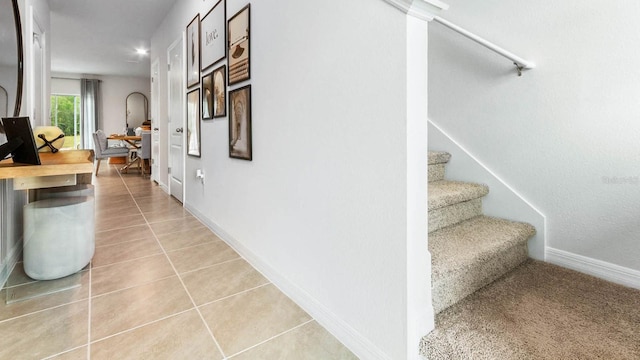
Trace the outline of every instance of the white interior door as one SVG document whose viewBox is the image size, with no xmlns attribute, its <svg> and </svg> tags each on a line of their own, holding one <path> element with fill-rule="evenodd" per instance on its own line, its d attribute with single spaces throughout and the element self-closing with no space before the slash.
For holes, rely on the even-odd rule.
<svg viewBox="0 0 640 360">
<path fill-rule="evenodd" d="M 159 169 L 160 143 L 159 138 L 160 138 L 158 121 L 159 117 L 159 59 L 155 59 L 151 66 L 151 125 L 152 129 L 151 136 L 151 180 L 159 183 Z"/>
<path fill-rule="evenodd" d="M 183 38 L 182 36 L 169 47 L 168 52 L 169 65 L 168 72 L 169 85 L 168 87 L 169 105 L 169 121 L 168 125 L 169 141 L 169 188 L 170 194 L 180 201 L 183 202 L 183 178 L 185 155 L 184 150 L 184 127 L 185 117 L 184 100 L 185 96 L 184 85 L 183 52 Z"/>
</svg>

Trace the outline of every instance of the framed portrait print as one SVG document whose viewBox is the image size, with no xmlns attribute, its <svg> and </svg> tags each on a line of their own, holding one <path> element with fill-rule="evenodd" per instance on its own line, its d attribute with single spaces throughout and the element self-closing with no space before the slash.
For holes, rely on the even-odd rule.
<svg viewBox="0 0 640 360">
<path fill-rule="evenodd" d="M 222 66 L 214 70 L 212 74 L 213 90 L 213 118 L 224 117 L 227 115 L 226 106 L 226 65 L 222 65 Z"/>
<path fill-rule="evenodd" d="M 200 17 L 199 13 L 189 24 L 186 29 L 187 39 L 187 60 L 186 58 L 187 66 L 187 88 L 199 84 L 200 80 Z"/>
<path fill-rule="evenodd" d="M 198 88 L 192 90 L 187 93 L 187 155 L 199 157 L 201 156 L 200 147 L 200 89 Z"/>
<path fill-rule="evenodd" d="M 214 110 L 214 96 L 213 73 L 210 73 L 202 77 L 202 120 L 207 120 L 213 118 Z"/>
<path fill-rule="evenodd" d="M 252 142 L 251 119 L 251 84 L 234 90 L 229 92 L 229 109 L 230 113 L 229 120 L 229 157 L 234 158 L 252 160 Z"/>
<path fill-rule="evenodd" d="M 231 85 L 245 80 L 250 79 L 250 4 L 248 4 L 232 17 L 228 21 L 228 49 L 229 79 L 229 85 Z"/>
<path fill-rule="evenodd" d="M 215 63 L 225 58 L 226 54 L 226 46 L 227 42 L 226 37 L 226 0 L 219 0 L 207 14 L 201 19 L 201 54 L 202 70 L 207 69 Z"/>
</svg>

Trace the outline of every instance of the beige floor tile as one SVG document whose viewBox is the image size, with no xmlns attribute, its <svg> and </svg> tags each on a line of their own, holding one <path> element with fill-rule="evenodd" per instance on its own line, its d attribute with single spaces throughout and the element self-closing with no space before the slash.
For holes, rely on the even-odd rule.
<svg viewBox="0 0 640 360">
<path fill-rule="evenodd" d="M 102 187 L 98 187 L 97 191 L 100 191 L 96 198 L 95 202 L 97 206 L 102 206 L 107 207 L 111 206 L 114 207 L 118 207 L 120 202 L 124 202 L 127 205 L 134 202 L 132 198 L 125 187 L 119 185 L 119 188 L 113 188 L 110 190 L 117 193 L 115 194 L 112 193 L 104 194 L 101 191 L 103 191 Z"/>
<path fill-rule="evenodd" d="M 139 211 L 138 214 L 121 216 L 105 218 L 96 218 L 95 229 L 96 232 L 100 232 L 110 230 L 142 225 L 146 225 L 145 219 Z"/>
<path fill-rule="evenodd" d="M 147 222 L 152 223 L 160 222 L 169 220 L 180 219 L 191 215 L 185 208 L 181 207 L 170 207 L 160 211 L 148 212 L 144 213 L 144 217 L 146 218 Z"/>
<path fill-rule="evenodd" d="M 87 346 L 83 346 L 74 350 L 69 351 L 50 358 L 52 360 L 87 360 L 88 358 L 88 351 Z"/>
<path fill-rule="evenodd" d="M 156 235 L 160 235 L 175 232 L 183 231 L 191 229 L 198 226 L 202 226 L 202 223 L 196 218 L 190 215 L 183 218 L 164 221 L 151 224 L 150 225 L 151 228 Z"/>
<path fill-rule="evenodd" d="M 141 213 L 139 209 L 135 205 L 127 205 L 123 207 L 122 206 L 118 207 L 106 207 L 101 209 L 97 208 L 95 213 L 96 221 L 103 219 L 107 219 L 115 217 L 124 216 L 138 215 Z"/>
<path fill-rule="evenodd" d="M 117 263 L 141 258 L 162 253 L 162 250 L 154 238 L 148 239 L 136 240 L 128 242 L 105 246 L 97 247 L 92 261 L 92 265 L 94 268 Z"/>
<path fill-rule="evenodd" d="M 262 287 L 246 292 L 200 307 L 201 313 L 218 341 L 223 351 L 227 356 L 241 351 L 302 324 L 311 319 L 309 315 L 301 309 L 273 285 L 267 285 Z"/>
<path fill-rule="evenodd" d="M 143 213 L 160 211 L 171 208 L 183 208 L 182 204 L 172 197 L 167 198 L 152 198 L 136 199 L 136 203 L 140 209 Z"/>
<path fill-rule="evenodd" d="M 130 186 L 129 189 L 134 199 L 153 197 L 160 198 L 167 198 L 170 196 L 159 187 L 151 187 L 144 185 L 142 186 Z"/>
<path fill-rule="evenodd" d="M 95 237 L 96 247 L 106 246 L 134 240 L 154 238 L 154 236 L 149 226 L 145 224 L 146 225 L 138 225 L 129 227 L 125 229 L 115 229 L 96 233 Z"/>
<path fill-rule="evenodd" d="M 357 357 L 323 328 L 314 321 L 304 325 L 253 348 L 236 356 L 230 358 L 234 360 L 270 360 L 274 359 L 283 360 L 317 360 L 321 359 L 342 360 L 357 360 Z"/>
<path fill-rule="evenodd" d="M 0 293 L 0 321 L 23 315 L 42 310 L 89 298 L 89 271 L 84 271 L 73 276 L 79 276 L 80 286 L 66 290 L 25 300 L 7 304 L 5 302 L 7 289 L 3 289 Z M 49 284 L 54 283 L 53 287 L 58 280 L 51 280 L 42 282 L 32 282 L 24 286 L 35 287 L 49 286 Z M 41 294 L 47 291 L 41 288 Z"/>
<path fill-rule="evenodd" d="M 109 292 L 140 285 L 175 275 L 175 273 L 169 262 L 164 254 L 160 254 L 136 260 L 95 268 L 92 271 L 92 296 L 100 295 Z"/>
<path fill-rule="evenodd" d="M 184 248 L 191 246 L 199 245 L 216 241 L 220 241 L 221 239 L 204 226 L 199 226 L 189 230 L 159 235 L 157 237 L 165 251 L 171 251 Z"/>
<path fill-rule="evenodd" d="M 187 310 L 193 307 L 192 303 L 177 277 L 170 278 L 92 298 L 91 329 L 92 341 L 101 339 L 108 336 Z"/>
<path fill-rule="evenodd" d="M 111 198 L 99 197 L 97 202 L 95 206 L 97 210 L 107 209 L 112 207 L 114 208 L 119 207 L 130 206 L 135 207 L 135 203 L 132 198 L 128 195 L 117 195 L 117 198 L 113 199 Z"/>
<path fill-rule="evenodd" d="M 2 322 L 0 324 L 0 359 L 41 359 L 86 344 L 88 337 L 88 299 L 76 303 L 70 304 Z"/>
<path fill-rule="evenodd" d="M 218 264 L 230 260 L 239 258 L 239 255 L 223 241 L 215 241 L 210 243 L 190 247 L 166 253 L 178 272 L 178 273 L 182 273 Z"/>
<path fill-rule="evenodd" d="M 243 259 L 237 259 L 231 261 L 209 267 L 182 275 L 183 282 L 197 305 L 199 305 L 217 300 L 250 289 L 269 283 L 268 280 Z"/>
<path fill-rule="evenodd" d="M 191 310 L 183 313 L 95 343 L 91 344 L 91 360 L 111 360 L 109 359 L 130 360 L 146 359 L 150 360 L 195 359 L 223 359 L 213 339 L 195 310 Z"/>
</svg>

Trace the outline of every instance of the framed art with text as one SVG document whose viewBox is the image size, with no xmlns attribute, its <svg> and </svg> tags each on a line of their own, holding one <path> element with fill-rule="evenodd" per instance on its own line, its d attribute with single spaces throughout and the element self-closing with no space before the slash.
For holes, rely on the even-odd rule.
<svg viewBox="0 0 640 360">
<path fill-rule="evenodd" d="M 200 17 L 198 13 L 186 28 L 187 42 L 186 46 L 187 54 L 186 65 L 187 77 L 187 88 L 199 84 L 200 80 Z"/>
<path fill-rule="evenodd" d="M 229 92 L 229 157 L 234 158 L 252 160 L 252 142 L 251 119 L 251 84 L 234 90 Z"/>
<path fill-rule="evenodd" d="M 201 89 L 197 88 L 187 93 L 187 155 L 201 157 L 200 148 L 200 90 Z"/>
<path fill-rule="evenodd" d="M 217 62 L 225 58 L 226 54 L 226 0 L 219 0 L 207 14 L 201 19 L 201 69 L 205 70 Z"/>
<path fill-rule="evenodd" d="M 228 20 L 228 43 L 229 85 L 231 85 L 245 80 L 250 79 L 250 4 L 248 4 Z"/>
</svg>

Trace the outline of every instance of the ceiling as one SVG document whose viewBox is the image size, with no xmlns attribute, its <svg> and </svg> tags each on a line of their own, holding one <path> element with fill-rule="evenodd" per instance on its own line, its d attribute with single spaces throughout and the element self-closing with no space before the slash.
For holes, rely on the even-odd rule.
<svg viewBox="0 0 640 360">
<path fill-rule="evenodd" d="M 88 74 L 95 75 L 149 76 L 150 70 L 149 56 L 136 54 L 137 47 L 149 50 L 151 37 L 173 6 L 176 0 L 48 0 L 51 13 L 51 31 L 50 35 L 51 53 L 51 72 L 58 73 Z"/>
</svg>

